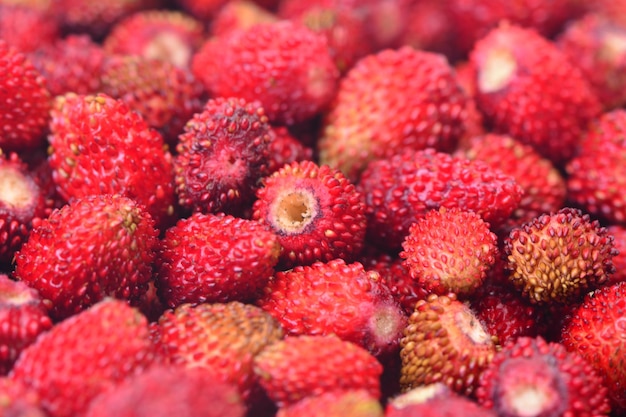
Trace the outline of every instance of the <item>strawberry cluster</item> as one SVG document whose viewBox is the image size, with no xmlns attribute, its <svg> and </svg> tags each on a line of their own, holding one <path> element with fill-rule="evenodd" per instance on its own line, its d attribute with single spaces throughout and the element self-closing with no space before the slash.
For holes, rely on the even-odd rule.
<svg viewBox="0 0 626 417">
<path fill-rule="evenodd" d="M 391 417 L 414 416 L 554 417 L 622 416 L 626 414 L 626 92 L 626 0 L 445 0 L 0 0 L 0 416 L 73 417 L 170 417 Z"/>
</svg>

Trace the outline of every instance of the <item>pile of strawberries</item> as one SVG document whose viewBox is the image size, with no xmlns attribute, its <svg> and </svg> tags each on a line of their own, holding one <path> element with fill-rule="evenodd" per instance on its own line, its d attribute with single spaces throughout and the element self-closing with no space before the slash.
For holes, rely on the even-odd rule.
<svg viewBox="0 0 626 417">
<path fill-rule="evenodd" d="M 582 417 L 626 414 L 626 252 L 626 188 L 626 0 L 531 0 L 0 0 L 0 416 L 73 417 L 293 417 L 388 417 L 421 416 Z"/>
</svg>

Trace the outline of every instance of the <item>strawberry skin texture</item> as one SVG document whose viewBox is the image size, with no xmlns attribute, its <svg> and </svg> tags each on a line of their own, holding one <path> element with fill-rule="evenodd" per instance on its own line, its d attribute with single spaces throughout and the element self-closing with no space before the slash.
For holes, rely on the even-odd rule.
<svg viewBox="0 0 626 417">
<path fill-rule="evenodd" d="M 352 389 L 354 390 L 330 391 L 316 396 L 306 397 L 290 406 L 283 407 L 278 410 L 276 417 L 316 417 L 320 416 L 331 417 L 383 417 L 384 413 L 381 405 L 378 399 L 372 396 L 368 391 L 361 389 Z"/>
<path fill-rule="evenodd" d="M 568 57 L 557 48 L 556 44 L 540 35 L 534 30 L 506 23 L 502 23 L 476 43 L 470 55 L 470 61 L 476 68 L 476 101 L 479 108 L 484 114 L 486 123 L 494 133 L 504 133 L 534 147 L 537 151 L 557 165 L 562 165 L 574 155 L 582 135 L 591 121 L 600 114 L 602 107 L 590 84 L 579 68 L 569 61 Z"/>
<path fill-rule="evenodd" d="M 418 151 L 407 150 L 390 158 L 372 161 L 368 166 L 361 177 L 358 187 L 365 197 L 368 226 L 367 235 L 371 243 L 386 248 L 398 250 L 409 231 L 411 225 L 417 220 L 424 217 L 428 211 L 442 207 L 451 208 L 456 207 L 466 211 L 472 211 L 478 214 L 494 228 L 505 221 L 517 207 L 522 197 L 523 191 L 514 179 L 480 161 L 472 161 L 429 149 Z"/>
<path fill-rule="evenodd" d="M 264 287 L 274 272 L 274 267 L 278 261 L 280 246 L 276 235 L 258 222 L 225 215 L 195 213 L 188 218 L 179 220 L 177 224 L 166 231 L 159 248 L 156 286 L 161 299 L 171 308 L 184 303 L 194 303 L 240 301 L 252 301 L 260 296 Z"/>
<path fill-rule="evenodd" d="M 370 161 L 389 157 L 404 149 L 418 150 L 430 147 L 443 151 L 451 151 L 464 132 L 466 97 L 446 59 L 440 55 L 405 47 L 398 50 L 385 50 L 368 56 L 359 61 L 340 81 L 336 96 L 324 118 L 321 135 L 317 145 L 321 164 L 326 164 L 339 169 L 350 179 L 356 180 Z"/>
<path fill-rule="evenodd" d="M 324 110 L 334 95 L 339 76 L 339 72 L 330 55 L 325 37 L 301 25 L 287 20 L 278 22 L 256 25 L 248 29 L 234 31 L 207 41 L 192 59 L 192 72 L 203 83 L 210 94 L 217 97 L 240 97 L 248 101 L 259 100 L 272 123 L 292 125 L 307 120 Z"/>
<path fill-rule="evenodd" d="M 254 358 L 254 371 L 269 397 L 280 407 L 289 406 L 304 398 L 338 390 L 364 389 L 374 398 L 380 398 L 380 377 L 382 373 L 382 366 L 375 357 L 359 346 L 332 335 L 304 335 L 287 337 L 266 347 Z"/>
<path fill-rule="evenodd" d="M 45 11 L 23 5 L 9 1 L 0 5 L 0 39 L 4 39 L 9 44 L 24 53 L 30 53 L 45 45 L 52 43 L 59 38 L 60 34 L 58 22 L 47 13 Z"/>
<path fill-rule="evenodd" d="M 154 226 L 154 222 L 141 206 L 126 197 L 102 195 L 76 199 L 53 213 L 33 229 L 28 240 L 17 254 L 15 276 L 37 290 L 41 295 L 53 318 L 62 319 L 78 312 L 108 296 L 135 301 L 148 289 L 148 282 L 152 277 L 152 265 L 156 257 L 158 231 Z"/>
<path fill-rule="evenodd" d="M 138 311 L 119 300 L 107 299 L 82 312 L 59 323 L 47 332 L 42 334 L 36 341 L 23 351 L 9 376 L 14 380 L 34 390 L 40 396 L 42 408 L 52 417 L 72 417 L 84 413 L 93 398 L 131 375 L 142 372 L 154 362 L 154 350 L 150 340 L 147 321 Z"/>
<path fill-rule="evenodd" d="M 67 200 L 95 194 L 123 194 L 144 205 L 159 227 L 168 224 L 173 214 L 175 201 L 174 188 L 173 161 L 161 135 L 151 129 L 140 115 L 132 111 L 126 103 L 103 94 L 93 95 L 68 94 L 56 97 L 51 119 L 49 140 L 50 144 L 49 162 L 53 170 L 53 178 L 62 196 Z"/>
<path fill-rule="evenodd" d="M 47 88 L 44 79 L 36 69 L 26 55 L 10 45 L 4 40 L 0 38 L 0 73 L 4 75 L 0 80 L 0 126 L 2 126 L 2 134 L 0 138 L 0 147 L 5 151 L 16 150 L 14 151 L 34 150 L 45 143 L 45 131 L 50 117 L 49 113 L 52 103 L 50 93 Z"/>
</svg>

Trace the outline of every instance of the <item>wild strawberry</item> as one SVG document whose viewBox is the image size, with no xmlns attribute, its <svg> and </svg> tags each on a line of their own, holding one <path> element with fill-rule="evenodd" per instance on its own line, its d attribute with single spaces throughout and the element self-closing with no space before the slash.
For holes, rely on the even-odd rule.
<svg viewBox="0 0 626 417">
<path fill-rule="evenodd" d="M 303 335 L 332 334 L 366 348 L 376 356 L 397 352 L 399 339 L 406 322 L 406 317 L 387 289 L 380 281 L 380 276 L 375 272 L 366 272 L 360 263 L 347 264 L 340 258 L 324 263 L 318 262 L 308 266 L 299 266 L 284 272 L 277 272 L 265 289 L 265 294 L 255 303 L 276 318 L 288 335 Z"/>
<path fill-rule="evenodd" d="M 480 385 L 476 392 L 479 403 L 500 415 L 513 416 L 566 415 L 575 417 L 607 415 L 610 409 L 606 389 L 602 384 L 602 380 L 589 364 L 578 354 L 568 352 L 562 344 L 545 342 L 542 338 L 521 337 L 506 345 L 495 356 L 481 376 Z"/>
<path fill-rule="evenodd" d="M 167 61 L 179 67 L 186 68 L 190 66 L 191 58 L 204 41 L 204 28 L 202 22 L 180 11 L 172 10 L 160 10 L 150 9 L 134 13 L 117 22 L 111 29 L 103 41 L 103 48 L 109 54 L 132 55 L 138 55 L 148 59 L 159 59 Z"/>
<path fill-rule="evenodd" d="M 212 375 L 201 369 L 173 366 L 154 366 L 144 372 L 130 377 L 114 387 L 98 396 L 91 402 L 84 417 L 109 417 L 114 415 L 120 417 L 166 417 L 170 416 L 187 417 L 195 416 L 200 417 L 243 417 L 245 413 L 245 407 L 235 387 L 229 384 L 216 381 Z"/>
<path fill-rule="evenodd" d="M 35 391 L 40 398 L 42 407 L 50 417 L 70 417 L 83 414 L 93 399 L 98 395 L 131 375 L 142 372 L 154 363 L 154 353 L 149 336 L 148 327 L 145 317 L 122 301 L 107 299 L 80 313 L 57 324 L 50 330 L 40 335 L 37 340 L 24 350 L 15 364 L 10 375 L 12 379 Z"/>
<path fill-rule="evenodd" d="M 498 229 L 499 235 L 508 234 L 510 229 L 525 223 L 542 214 L 556 211 L 563 207 L 566 197 L 566 183 L 564 177 L 549 159 L 543 157 L 529 145 L 524 144 L 508 135 L 503 135 L 489 133 L 473 137 L 465 142 L 458 154 L 472 160 L 480 160 L 510 176 L 522 187 L 523 193 L 520 203 L 505 223 Z"/>
<path fill-rule="evenodd" d="M 106 297 L 114 297 L 135 302 L 147 289 L 148 282 L 152 277 L 152 267 L 156 254 L 158 232 L 151 217 L 145 212 L 144 208 L 132 200 L 121 196 L 98 195 L 71 200 L 69 204 L 54 212 L 31 231 L 30 236 L 16 256 L 15 277 L 38 290 L 53 318 L 60 319 L 73 315 Z"/>
<path fill-rule="evenodd" d="M 192 68 L 195 75 L 213 96 L 232 97 L 240 97 L 248 101 L 259 100 L 271 121 L 280 124 L 292 124 L 309 119 L 323 111 L 334 95 L 339 73 L 328 50 L 326 40 L 323 35 L 314 32 L 304 26 L 288 21 L 256 25 L 246 30 L 235 31 L 209 40 L 203 46 L 193 57 Z"/>
<path fill-rule="evenodd" d="M 624 390 L 626 383 L 626 368 L 623 358 L 623 353 L 626 349 L 626 343 L 624 337 L 623 318 L 626 311 L 626 284 L 620 283 L 604 287 L 586 295 L 582 303 L 574 308 L 561 330 L 561 339 L 568 351 L 573 352 L 583 357 L 603 379 L 603 385 L 607 387 L 612 410 L 617 413 L 623 413 L 626 409 L 626 394 Z M 601 384 L 582 385 L 595 392 Z"/>
<path fill-rule="evenodd" d="M 308 265 L 316 261 L 329 261 L 336 258 L 353 259 L 362 249 L 366 231 L 365 209 L 363 198 L 354 185 L 339 171 L 325 165 L 319 166 L 311 161 L 302 161 L 286 165 L 270 176 L 265 178 L 262 186 L 257 192 L 257 199 L 254 204 L 252 218 L 268 226 L 278 237 L 281 246 L 280 267 L 287 268 L 298 265 Z"/>
<path fill-rule="evenodd" d="M 180 205 L 188 210 L 209 213 L 226 212 L 230 214 L 239 214 L 253 201 L 260 178 L 267 175 L 269 161 L 270 125 L 264 109 L 258 101 L 250 102 L 240 98 L 226 98 L 218 97 L 207 102 L 203 111 L 194 115 L 184 127 L 184 133 L 180 135 L 176 156 L 174 161 L 176 191 Z"/>
<path fill-rule="evenodd" d="M 235 385 L 244 399 L 251 400 L 257 388 L 253 368 L 253 359 L 267 346 L 283 338 L 283 332 L 278 322 L 270 315 L 258 307 L 238 302 L 228 303 L 205 303 L 194 306 L 186 303 L 173 310 L 167 310 L 152 327 L 152 336 L 160 356 L 173 366 L 183 366 L 189 368 L 200 368 L 217 380 Z"/>
<path fill-rule="evenodd" d="M 435 52 L 445 55 L 450 62 L 455 61 L 459 54 L 455 47 L 455 27 L 449 15 L 449 6 L 448 2 L 441 2 L 437 0 L 424 0 L 411 3 L 407 11 L 406 25 L 401 36 L 401 44 L 413 47 L 414 49 Z"/>
<path fill-rule="evenodd" d="M 275 127 L 270 130 L 269 156 L 270 160 L 268 166 L 268 175 L 277 171 L 285 165 L 295 162 L 301 162 L 307 160 L 313 160 L 313 149 L 307 146 L 299 140 L 292 136 L 286 127 Z"/>
<path fill-rule="evenodd" d="M 101 91 L 101 79 L 105 55 L 101 45 L 93 41 L 88 35 L 76 34 L 58 40 L 52 44 L 39 49 L 30 55 L 33 64 L 45 79 L 46 85 L 53 96 L 60 95 L 70 92 L 78 94 L 93 94 Z"/>
<path fill-rule="evenodd" d="M 0 73 L 4 75 L 0 79 L 0 147 L 5 151 L 17 150 L 18 151 L 33 150 L 43 145 L 45 141 L 45 134 L 48 123 L 51 104 L 51 96 L 46 86 L 44 79 L 24 53 L 11 46 L 4 40 L 0 38 Z"/>
<path fill-rule="evenodd" d="M 489 335 L 472 310 L 465 304 L 459 301 L 454 293 L 443 296 L 431 295 L 425 300 L 418 301 L 405 329 L 401 344 L 402 373 L 400 381 L 403 392 L 419 386 L 442 382 L 456 392 L 470 396 L 477 386 L 480 375 L 492 359 L 496 351 L 496 346 L 493 336 Z"/>
<path fill-rule="evenodd" d="M 5 375 L 9 372 L 15 361 L 26 347 L 35 341 L 38 336 L 52 327 L 52 322 L 39 294 L 33 289 L 21 282 L 17 282 L 11 279 L 6 275 L 0 275 L 0 374 Z"/>
<path fill-rule="evenodd" d="M 450 417 L 454 416 L 475 417 L 496 417 L 496 414 L 490 410 L 482 407 L 472 400 L 453 391 L 443 383 L 439 382 L 417 387 L 397 396 L 392 397 L 388 403 L 385 412 L 385 417 L 411 417 L 415 416 L 428 417 Z"/>
<path fill-rule="evenodd" d="M 280 19 L 277 15 L 264 8 L 254 1 L 250 0 L 231 0 L 221 7 L 212 20 L 210 26 L 210 31 L 212 36 L 222 36 L 230 32 L 237 30 L 246 30 L 257 24 L 273 23 Z"/>
<path fill-rule="evenodd" d="M 267 394 L 279 407 L 290 406 L 301 399 L 334 391 L 360 389 L 366 390 L 373 398 L 380 398 L 380 378 L 382 367 L 375 357 L 359 346 L 332 335 L 322 335 L 312 336 L 305 335 L 288 337 L 265 347 L 254 359 L 254 371 Z"/>
<path fill-rule="evenodd" d="M 107 59 L 102 69 L 101 81 L 102 85 L 101 91 L 114 98 L 122 100 L 128 104 L 131 109 L 141 114 L 148 125 L 156 129 L 162 134 L 165 141 L 171 146 L 175 146 L 178 141 L 179 134 L 183 133 L 183 128 L 189 119 L 196 113 L 201 112 L 206 99 L 204 90 L 189 70 L 177 67 L 168 61 L 158 59 L 148 59 L 140 56 L 118 55 Z"/>
<path fill-rule="evenodd" d="M 51 114 L 49 159 L 53 172 L 53 178 L 62 196 L 66 199 L 82 197 L 95 194 L 112 194 L 119 193 L 129 197 L 144 205 L 159 227 L 168 225 L 173 214 L 174 192 L 172 157 L 165 146 L 162 136 L 148 127 L 147 123 L 124 102 L 103 94 L 85 96 L 68 93 L 57 97 Z"/>
<path fill-rule="evenodd" d="M 611 109 L 623 106 L 626 102 L 626 95 L 623 91 L 626 87 L 626 78 L 623 73 L 626 68 L 626 26 L 613 21 L 610 17 L 595 13 L 590 13 L 570 23 L 565 30 L 557 39 L 557 46 L 574 62 L 580 67 L 592 86 L 604 109 Z"/>
<path fill-rule="evenodd" d="M 505 222 L 521 201 L 523 190 L 512 178 L 480 161 L 471 161 L 465 158 L 454 157 L 430 148 L 419 151 L 407 150 L 390 158 L 371 162 L 362 175 L 358 188 L 365 196 L 367 220 L 367 232 L 370 243 L 393 250 L 399 249 L 404 239 L 409 233 L 410 226 L 432 209 L 447 208 L 458 208 L 465 211 L 472 211 L 478 214 L 494 228 Z"/>
<path fill-rule="evenodd" d="M 2 2 L 0 5 L 0 39 L 4 39 L 7 43 L 18 50 L 23 53 L 30 53 L 45 45 L 51 44 L 60 37 L 59 24 L 54 18 L 44 11 L 22 5 Z"/>
<path fill-rule="evenodd" d="M 161 299 L 170 309 L 184 303 L 193 303 L 239 301 L 252 301 L 262 295 L 262 290 L 274 272 L 280 249 L 278 237 L 262 225 L 254 221 L 222 215 L 194 213 L 191 217 L 179 220 L 176 225 L 168 229 L 161 241 L 157 264 L 156 288 Z"/>
<path fill-rule="evenodd" d="M 535 304 L 567 304 L 579 301 L 587 293 L 609 282 L 609 275 L 615 270 L 611 259 L 618 253 L 613 245 L 613 238 L 608 234 L 608 230 L 580 210 L 569 208 L 564 208 L 555 213 L 546 213 L 527 223 L 512 230 L 505 242 L 505 254 L 507 258 L 507 268 L 512 272 L 508 280 L 528 299 Z"/>
<path fill-rule="evenodd" d="M 468 297 L 474 294 L 483 284 L 487 276 L 487 271 L 494 265 L 498 252 L 496 235 L 491 232 L 488 225 L 478 214 L 455 208 L 448 210 L 442 207 L 438 210 L 430 210 L 422 219 L 418 219 L 410 228 L 409 233 L 403 243 L 403 250 L 400 254 L 414 279 L 429 292 L 444 295 L 453 291 L 460 297 Z"/>
<path fill-rule="evenodd" d="M 292 405 L 283 407 L 278 410 L 276 417 L 316 417 L 322 415 L 326 417 L 384 417 L 383 409 L 378 399 L 372 396 L 367 390 L 359 389 L 351 389 L 353 390 L 335 391 L 330 391 L 319 395 L 306 397 Z"/>
<path fill-rule="evenodd" d="M 588 123 L 601 112 L 601 105 L 585 76 L 556 45 L 533 30 L 504 22 L 492 30 L 476 44 L 470 55 L 470 60 L 477 70 L 476 83 L 476 99 L 479 109 L 484 113 L 486 122 L 494 132 L 508 134 L 524 143 L 532 146 L 555 164 L 563 164 L 573 156 Z"/>
<path fill-rule="evenodd" d="M 464 131 L 466 98 L 454 75 L 453 70 L 445 58 L 439 55 L 406 47 L 397 50 L 385 50 L 368 56 L 359 61 L 340 81 L 336 96 L 324 118 L 321 135 L 317 144 L 320 163 L 339 169 L 352 180 L 356 180 L 370 161 L 389 157 L 405 149 L 419 150 L 430 147 L 443 151 L 452 151 Z"/>
<path fill-rule="evenodd" d="M 626 110 L 616 109 L 602 115 L 596 121 L 592 123 L 582 141 L 578 154 L 570 160 L 566 167 L 567 177 L 567 199 L 591 214 L 611 223 L 626 225 L 626 200 L 623 192 L 626 175 L 623 162 L 626 158 Z"/>
</svg>

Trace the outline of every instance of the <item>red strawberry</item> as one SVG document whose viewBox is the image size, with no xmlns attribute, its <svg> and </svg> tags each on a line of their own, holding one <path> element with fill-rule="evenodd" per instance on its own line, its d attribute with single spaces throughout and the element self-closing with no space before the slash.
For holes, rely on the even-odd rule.
<svg viewBox="0 0 626 417">
<path fill-rule="evenodd" d="M 166 311 L 152 327 L 153 339 L 161 357 L 174 366 L 183 366 L 189 368 L 200 368 L 217 380 L 236 385 L 241 396 L 250 403 L 256 399 L 256 381 L 253 372 L 253 360 L 265 347 L 283 338 L 283 332 L 278 322 L 270 315 L 258 307 L 238 302 L 229 303 L 205 303 L 194 306 L 185 303 L 173 310 Z"/>
<path fill-rule="evenodd" d="M 557 45 L 574 63 L 580 67 L 598 96 L 604 109 L 610 109 L 620 107 L 626 104 L 626 77 L 623 73 L 626 69 L 626 21 L 621 24 L 613 21 L 611 17 L 595 13 L 590 13 L 570 23 L 566 29 L 557 39 Z"/>
<path fill-rule="evenodd" d="M 482 407 L 467 397 L 460 395 L 451 390 L 448 386 L 442 383 L 435 383 L 414 388 L 400 395 L 394 397 L 390 399 L 387 405 L 385 413 L 385 417 L 412 417 L 416 416 L 425 417 L 455 417 L 459 416 L 468 417 L 496 417 L 496 414 L 490 410 Z"/>
<path fill-rule="evenodd" d="M 492 359 L 496 351 L 494 336 L 489 335 L 472 310 L 465 304 L 458 300 L 454 292 L 444 296 L 431 295 L 425 300 L 418 301 L 406 327 L 401 342 L 400 354 L 402 361 L 400 384 L 403 392 L 420 386 L 441 382 L 456 392 L 466 395 L 471 395 L 477 386 L 480 375 Z"/>
<path fill-rule="evenodd" d="M 518 207 L 514 210 L 510 218 L 498 231 L 501 235 L 509 232 L 511 228 L 518 226 L 542 214 L 556 211 L 563 207 L 566 197 L 566 183 L 564 177 L 549 159 L 543 157 L 529 145 L 524 144 L 510 136 L 489 133 L 468 139 L 457 154 L 472 160 L 480 160 L 510 176 L 521 186 L 524 192 Z"/>
<path fill-rule="evenodd" d="M 382 407 L 378 399 L 374 397 L 367 390 L 359 389 L 339 391 L 330 391 L 316 396 L 306 397 L 292 405 L 283 407 L 278 410 L 276 417 L 316 417 L 320 416 L 331 417 L 383 417 L 384 415 Z"/>
<path fill-rule="evenodd" d="M 287 268 L 298 265 L 307 265 L 317 261 L 329 261 L 336 258 L 352 259 L 363 247 L 366 226 L 362 194 L 357 192 L 355 186 L 338 171 L 327 166 L 319 166 L 309 160 L 286 165 L 270 176 L 264 179 L 264 184 L 257 192 L 257 200 L 254 204 L 252 218 L 268 226 L 278 237 L 281 248 L 280 262 L 282 267 Z"/>
<path fill-rule="evenodd" d="M 512 178 L 480 161 L 474 161 L 449 155 L 430 148 L 419 151 L 406 151 L 392 157 L 372 162 L 363 173 L 358 188 L 365 195 L 368 233 L 371 243 L 383 247 L 396 250 L 400 248 L 403 241 L 408 234 L 410 226 L 417 220 L 425 216 L 428 211 L 442 207 L 474 211 L 493 227 L 497 227 L 505 221 L 517 207 L 522 197 L 523 190 Z"/>
<path fill-rule="evenodd" d="M 508 134 L 524 143 L 529 144 L 556 164 L 562 164 L 572 157 L 589 122 L 601 112 L 600 102 L 580 69 L 570 62 L 566 55 L 558 49 L 556 45 L 533 30 L 511 24 L 503 23 L 477 42 L 470 55 L 470 60 L 477 70 L 476 83 L 476 100 L 479 108 L 485 115 L 486 122 L 494 132 Z"/>
<path fill-rule="evenodd" d="M 257 24 L 273 23 L 279 20 L 278 16 L 251 0 L 231 0 L 221 7 L 212 20 L 210 26 L 210 31 L 212 36 L 221 36 L 236 30 L 246 30 Z"/>
<path fill-rule="evenodd" d="M 4 39 L 11 46 L 24 53 L 32 52 L 45 45 L 53 43 L 60 36 L 59 23 L 50 14 L 38 9 L 21 5 L 17 3 L 8 2 L 8 4 L 0 4 L 0 39 Z"/>
<path fill-rule="evenodd" d="M 476 392 L 479 403 L 486 407 L 495 411 L 497 415 L 519 417 L 532 415 L 539 416 L 566 416 L 578 417 L 607 415 L 610 409 L 607 395 L 607 391 L 598 375 L 588 363 L 578 354 L 567 352 L 564 346 L 558 343 L 547 343 L 541 338 L 521 337 L 506 345 L 497 353 L 480 378 L 480 386 Z"/>
<path fill-rule="evenodd" d="M 11 280 L 7 275 L 0 275 L 0 374 L 7 374 L 20 354 L 26 347 L 34 342 L 38 336 L 52 327 L 52 322 L 43 303 L 41 298 L 37 292 L 23 283 Z"/>
<path fill-rule="evenodd" d="M 30 55 L 33 64 L 41 73 L 45 79 L 47 88 L 53 96 L 60 95 L 70 92 L 81 94 L 92 94 L 101 90 L 101 78 L 105 54 L 100 45 L 96 43 L 86 34 L 68 35 L 68 36 L 50 45 L 40 48 Z"/>
<path fill-rule="evenodd" d="M 464 131 L 466 97 L 456 80 L 453 70 L 444 57 L 436 54 L 405 47 L 397 50 L 385 50 L 368 56 L 359 61 L 340 82 L 336 96 L 324 118 L 321 135 L 317 144 L 320 163 L 339 169 L 352 180 L 356 180 L 370 161 L 392 156 L 405 149 L 419 150 L 430 147 L 443 151 L 453 150 Z"/>
<path fill-rule="evenodd" d="M 362 265 L 358 263 L 347 264 L 341 258 L 324 263 L 318 262 L 308 266 L 299 266 L 284 272 L 277 272 L 266 287 L 264 296 L 255 303 L 278 320 L 288 335 L 323 335 L 332 334 L 366 348 L 376 356 L 397 352 L 399 339 L 406 322 L 406 317 L 387 289 L 381 282 L 378 273 L 365 271 Z"/>
<path fill-rule="evenodd" d="M 624 361 L 624 353 L 626 349 L 623 320 L 626 310 L 626 284 L 620 283 L 602 288 L 586 295 L 582 303 L 576 307 L 567 319 L 561 331 L 562 342 L 568 350 L 582 356 L 602 378 L 604 384 L 607 388 L 612 410 L 617 413 L 623 413 L 626 409 L 626 393 L 623 388 L 626 384 L 626 365 Z M 597 389 L 601 384 L 587 384 L 590 389 Z"/>
<path fill-rule="evenodd" d="M 487 277 L 487 272 L 495 263 L 498 252 L 496 235 L 491 232 L 488 225 L 478 214 L 455 208 L 448 210 L 443 207 L 438 210 L 430 210 L 423 219 L 419 219 L 409 228 L 409 233 L 403 243 L 404 250 L 400 254 L 414 279 L 429 292 L 444 295 L 450 292 L 466 298 L 477 292 Z"/>
<path fill-rule="evenodd" d="M 150 59 L 139 56 L 117 55 L 106 60 L 102 70 L 101 80 L 102 84 L 101 91 L 114 98 L 122 100 L 128 104 L 131 109 L 141 114 L 148 125 L 160 131 L 167 143 L 172 146 L 176 145 L 179 134 L 183 133 L 183 128 L 187 122 L 196 113 L 201 112 L 206 99 L 204 90 L 189 70 L 177 67 L 169 61 L 158 59 Z"/>
<path fill-rule="evenodd" d="M 36 392 L 27 387 L 23 384 L 8 377 L 0 377 L 0 415 L 7 417 L 47 417 L 47 414 L 41 408 L 40 403 L 40 399 Z"/>
<path fill-rule="evenodd" d="M 15 276 L 39 291 L 53 318 L 62 319 L 78 312 L 108 296 L 135 301 L 147 290 L 148 281 L 152 278 L 152 265 L 155 259 L 158 233 L 154 226 L 154 222 L 142 207 L 129 198 L 118 196 L 99 195 L 71 200 L 69 204 L 54 212 L 33 229 L 28 240 L 17 254 Z"/>
<path fill-rule="evenodd" d="M 230 214 L 240 214 L 254 199 L 255 191 L 259 186 L 260 178 L 268 174 L 270 133 L 270 126 L 264 109 L 258 101 L 250 102 L 240 98 L 226 98 L 218 97 L 207 102 L 203 111 L 194 115 L 185 126 L 176 149 L 178 153 L 175 158 L 175 184 L 180 205 L 186 209 L 207 213 L 226 212 Z"/>
<path fill-rule="evenodd" d="M 437 0 L 412 1 L 407 11 L 406 26 L 402 32 L 401 41 L 402 45 L 408 45 L 418 50 L 425 50 L 440 53 L 446 56 L 450 61 L 454 61 L 459 54 L 455 47 L 455 29 L 454 24 L 450 16 L 449 2 L 442 2 Z"/>
<path fill-rule="evenodd" d="M 239 301 L 253 301 L 262 294 L 262 290 L 274 272 L 280 249 L 278 237 L 258 222 L 237 218 L 230 216 L 195 213 L 191 217 L 179 220 L 177 224 L 167 230 L 161 242 L 158 259 L 156 283 L 159 296 L 167 306 L 172 308 L 184 303 L 193 303 Z"/>
<path fill-rule="evenodd" d="M 227 4 L 229 0 L 178 0 L 178 2 L 183 9 L 187 11 L 196 18 L 205 22 L 211 21 L 219 11 L 223 7 Z"/>
<path fill-rule="evenodd" d="M 289 406 L 304 398 L 323 394 L 327 392 L 360 389 L 366 390 L 373 398 L 380 398 L 380 376 L 382 372 L 382 365 L 364 349 L 350 342 L 342 340 L 333 335 L 306 336 L 291 336 L 265 347 L 254 359 L 254 371 L 267 394 L 279 407 Z"/>
<path fill-rule="evenodd" d="M 2 132 L 0 136 L 0 147 L 5 151 L 16 150 L 23 151 L 36 149 L 45 143 L 45 133 L 49 118 L 49 113 L 51 106 L 51 96 L 45 84 L 45 80 L 23 53 L 11 46 L 4 40 L 0 38 L 0 74 L 4 74 L 0 80 L 0 126 L 2 126 Z"/>
<path fill-rule="evenodd" d="M 51 417 L 72 417 L 84 413 L 92 400 L 99 394 L 132 375 L 143 371 L 153 363 L 154 357 L 145 317 L 122 301 L 107 299 L 82 312 L 59 323 L 42 335 L 22 352 L 10 375 L 12 379 L 25 385 L 36 392 L 40 398 L 42 407 Z"/>
<path fill-rule="evenodd" d="M 154 366 L 144 372 L 130 377 L 118 385 L 95 398 L 90 405 L 84 417 L 175 417 L 243 417 L 245 413 L 245 406 L 235 388 L 229 384 L 217 382 L 212 375 L 201 369 L 172 366 Z"/>
<path fill-rule="evenodd" d="M 626 202 L 623 190 L 626 185 L 626 166 L 623 162 L 626 158 L 626 109 L 617 109 L 603 114 L 598 120 L 593 123 L 583 138 L 579 152 L 566 166 L 567 178 L 567 199 L 592 214 L 612 223 L 626 225 Z"/>
<path fill-rule="evenodd" d="M 277 171 L 285 165 L 295 162 L 301 162 L 307 160 L 313 160 L 313 149 L 307 146 L 290 134 L 286 127 L 275 127 L 270 130 L 269 156 L 270 160 L 268 166 L 268 172 L 271 174 Z"/>
<path fill-rule="evenodd" d="M 177 10 L 158 10 L 152 9 L 134 13 L 119 21 L 112 27 L 103 42 L 103 47 L 109 54 L 132 55 L 138 55 L 148 59 L 160 59 L 168 61 L 179 67 L 189 67 L 192 55 L 198 50 L 204 40 L 204 28 L 201 22 L 191 16 Z"/>
<path fill-rule="evenodd" d="M 150 128 L 138 113 L 132 112 L 127 104 L 103 94 L 85 96 L 69 93 L 56 98 L 52 112 L 49 158 L 54 180 L 62 196 L 67 199 L 78 198 L 94 194 L 123 194 L 144 205 L 159 226 L 168 225 L 174 210 L 174 190 L 172 157 L 165 146 L 162 136 Z"/>
<path fill-rule="evenodd" d="M 611 259 L 618 253 L 613 245 L 613 238 L 608 234 L 608 230 L 580 210 L 569 208 L 564 208 L 555 213 L 546 213 L 519 227 L 512 230 L 505 242 L 505 252 L 507 259 L 507 267 L 511 272 L 509 280 L 527 299 L 536 304 L 556 304 L 567 305 L 578 301 L 588 292 L 608 283 L 610 274 L 615 270 Z"/>
<path fill-rule="evenodd" d="M 280 124 L 292 124 L 309 119 L 321 112 L 334 96 L 339 73 L 330 55 L 324 36 L 314 32 L 304 26 L 287 21 L 273 23 L 256 25 L 246 30 L 236 31 L 208 40 L 193 58 L 192 69 L 197 78 L 202 81 L 208 91 L 214 96 L 230 97 L 234 96 L 243 98 L 248 101 L 259 100 L 271 121 Z"/>
</svg>

